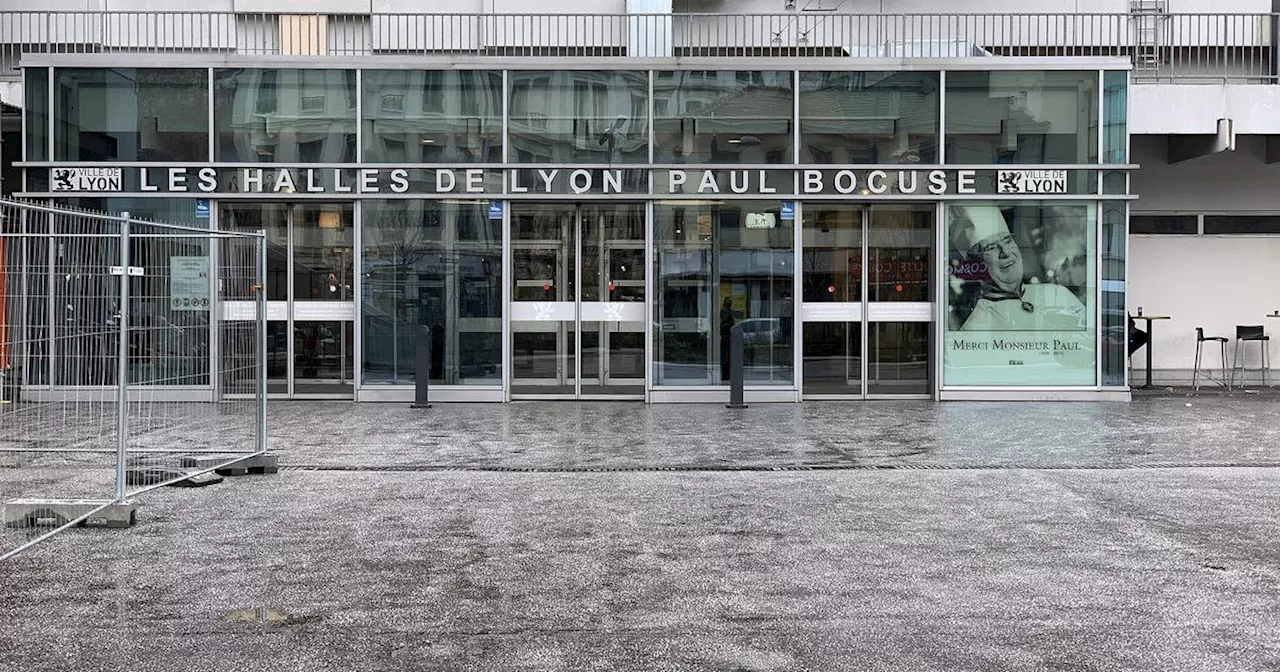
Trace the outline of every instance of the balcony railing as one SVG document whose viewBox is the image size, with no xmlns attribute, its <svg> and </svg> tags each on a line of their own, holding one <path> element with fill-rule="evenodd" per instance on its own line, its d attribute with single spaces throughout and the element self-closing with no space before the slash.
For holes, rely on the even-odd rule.
<svg viewBox="0 0 1280 672">
<path fill-rule="evenodd" d="M 803 13 L 734 15 L 718 14 L 256 14 L 216 12 L 0 12 L 0 75 L 14 75 L 23 55 L 35 53 L 210 53 L 258 56 L 333 56 L 442 55 L 547 57 L 824 58 L 848 59 L 1031 56 L 1112 56 L 1132 59 L 1135 81 L 1276 83 L 1276 14 L 899 14 Z"/>
</svg>

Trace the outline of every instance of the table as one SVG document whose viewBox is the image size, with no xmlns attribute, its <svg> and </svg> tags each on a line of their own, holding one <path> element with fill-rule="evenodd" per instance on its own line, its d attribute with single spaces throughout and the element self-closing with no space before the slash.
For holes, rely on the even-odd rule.
<svg viewBox="0 0 1280 672">
<path fill-rule="evenodd" d="M 1170 316 L 1137 315 L 1132 317 L 1132 319 L 1139 320 L 1144 320 L 1148 323 L 1146 332 L 1148 340 L 1145 346 L 1147 350 L 1146 359 L 1146 383 L 1137 389 L 1152 389 L 1152 350 L 1154 341 L 1153 330 L 1153 321 L 1171 319 Z"/>
</svg>

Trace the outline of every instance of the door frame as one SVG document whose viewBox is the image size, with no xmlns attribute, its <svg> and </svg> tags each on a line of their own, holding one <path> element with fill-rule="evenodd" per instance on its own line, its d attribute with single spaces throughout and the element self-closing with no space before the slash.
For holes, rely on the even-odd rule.
<svg viewBox="0 0 1280 672">
<path fill-rule="evenodd" d="M 845 302 L 856 317 L 850 316 L 834 321 L 855 324 L 860 336 L 860 376 L 858 392 L 845 394 L 805 393 L 804 388 L 803 363 L 803 334 L 805 321 L 802 314 L 796 327 L 801 345 L 796 357 L 796 366 L 800 400 L 936 400 L 939 388 L 940 352 L 941 299 L 945 284 L 940 276 L 939 260 L 943 242 L 942 203 L 935 203 L 932 208 L 931 249 L 926 267 L 931 283 L 928 319 L 889 320 L 875 319 L 876 306 L 891 305 L 896 302 L 870 301 L 870 267 L 869 260 L 871 224 L 875 208 L 920 205 L 911 201 L 890 201 L 880 202 L 854 201 L 855 207 L 861 212 L 860 281 L 860 293 L 857 302 Z M 869 392 L 872 323 L 914 322 L 929 324 L 926 349 L 931 361 L 927 363 L 928 392 L 896 394 Z M 797 216 L 802 223 L 797 232 L 798 276 L 802 274 L 804 261 L 803 203 L 797 203 Z M 809 321 L 818 324 L 822 320 Z"/>
<path fill-rule="evenodd" d="M 518 383 L 515 377 L 514 326 L 509 327 L 506 335 L 511 353 L 504 378 L 505 400 L 611 400 L 648 401 L 649 387 L 650 328 L 649 323 L 651 276 L 649 244 L 651 238 L 650 205 L 646 200 L 625 201 L 638 208 L 643 218 L 642 238 L 632 245 L 608 246 L 602 234 L 599 243 L 601 259 L 609 260 L 608 250 L 618 247 L 639 249 L 643 245 L 645 299 L 641 304 L 643 315 L 643 356 L 644 376 L 634 385 L 643 388 L 641 393 L 583 393 L 583 304 L 604 304 L 612 301 L 583 301 L 583 235 L 586 228 L 584 210 L 590 210 L 593 204 L 573 201 L 507 201 L 508 241 L 505 261 L 510 269 L 509 280 L 505 283 L 511 290 L 507 303 L 507 315 L 514 317 L 514 305 L 524 302 L 517 299 L 514 257 L 518 249 L 552 249 L 571 253 L 574 267 L 563 269 L 566 281 L 572 277 L 571 299 L 553 303 L 572 304 L 573 319 L 547 320 L 556 324 L 558 334 L 556 356 L 561 359 L 568 354 L 564 346 L 569 330 L 573 333 L 573 370 L 563 377 L 557 376 L 556 387 L 569 387 L 560 381 L 573 378 L 573 391 L 561 393 L 512 392 L 516 384 L 523 386 L 546 379 L 523 379 Z M 548 240 L 517 241 L 511 233 L 515 208 L 530 204 L 572 209 L 572 246 L 566 246 L 563 240 L 553 248 Z M 601 339 L 596 346 L 601 353 L 608 353 L 608 339 Z M 599 381 L 599 386 L 607 388 L 610 379 Z M 592 380 L 601 379 L 602 371 L 596 371 Z M 600 274 L 607 274 L 609 269 L 601 267 Z M 604 363 L 606 354 L 598 360 Z M 606 330 L 600 329 L 597 333 L 604 334 Z M 508 323 L 518 321 L 510 318 Z"/>
<path fill-rule="evenodd" d="M 358 384 L 359 354 L 361 341 L 356 300 L 360 290 L 360 275 L 357 271 L 356 251 L 359 247 L 359 200 L 329 201 L 292 201 L 288 200 L 270 201 L 226 199 L 216 201 L 217 223 L 220 229 L 224 227 L 226 210 L 239 205 L 277 205 L 285 207 L 286 300 L 266 300 L 266 322 L 284 323 L 286 332 L 286 352 L 285 392 L 268 393 L 268 399 L 319 399 L 354 400 Z M 308 304 L 331 304 L 343 315 L 338 317 L 305 319 L 297 319 L 299 300 L 295 294 L 295 213 L 297 208 L 310 205 L 351 206 L 352 244 L 350 250 L 352 269 L 352 286 L 350 300 L 314 302 L 301 301 Z M 334 384 L 346 391 L 330 393 L 298 393 L 295 386 L 296 378 L 295 323 L 300 322 L 330 322 L 337 322 L 343 327 L 340 339 L 340 366 L 345 372 L 341 382 Z M 349 329 L 352 338 L 350 371 L 346 371 L 346 337 Z"/>
</svg>

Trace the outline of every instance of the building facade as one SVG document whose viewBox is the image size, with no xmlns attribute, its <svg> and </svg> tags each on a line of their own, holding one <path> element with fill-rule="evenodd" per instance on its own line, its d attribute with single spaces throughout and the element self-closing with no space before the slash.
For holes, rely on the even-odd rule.
<svg viewBox="0 0 1280 672">
<path fill-rule="evenodd" d="M 743 331 L 747 401 L 796 401 L 807 398 L 1127 398 L 1126 311 L 1178 312 L 1155 333 L 1157 380 L 1178 380 L 1194 347 L 1181 324 L 1213 315 L 1165 295 L 1162 265 L 1139 260 L 1239 247 L 1242 273 L 1267 272 L 1266 190 L 1235 184 L 1233 163 L 1269 160 L 1267 137 L 1245 138 L 1238 121 L 1202 104 L 1197 118 L 1175 122 L 1141 117 L 1184 89 L 1270 95 L 1263 45 L 1243 46 L 1212 72 L 1164 46 L 1149 64 L 1140 41 L 1100 46 L 1149 22 L 1135 13 L 1063 14 L 1095 29 L 1029 38 L 1036 16 L 952 15 L 949 31 L 902 30 L 930 22 L 900 14 L 859 15 L 838 2 L 802 2 L 786 13 L 726 15 L 714 8 L 630 7 L 632 14 L 509 15 L 486 7 L 473 16 L 365 12 L 310 15 L 229 12 L 174 16 L 201 20 L 172 54 L 139 43 L 170 33 L 161 19 L 132 30 L 134 46 L 85 54 L 23 52 L 18 60 L 23 127 L 22 196 L 217 228 L 267 230 L 271 392 L 280 396 L 411 400 L 416 336 L 424 326 L 432 333 L 431 379 L 433 399 L 624 398 L 657 402 L 726 400 L 730 328 Z M 201 399 L 220 369 L 213 340 L 180 356 L 188 373 L 174 393 Z M 214 291 L 206 309 L 170 311 L 165 318 L 197 332 L 240 309 Z M 1205 307 L 1233 320 L 1263 316 L 1255 297 Z M 77 384 L 77 372 L 52 365 L 32 381 L 52 387 Z M 1195 170 L 1208 182 L 1230 182 L 1202 201 Z M 1247 190 L 1252 220 L 1232 211 Z M 217 250 L 195 250 L 217 275 Z M 98 13 L 119 27 L 127 14 Z M 1242 27 L 1262 15 L 1231 16 Z M 1163 135 L 1135 130 L 1167 125 Z"/>
</svg>

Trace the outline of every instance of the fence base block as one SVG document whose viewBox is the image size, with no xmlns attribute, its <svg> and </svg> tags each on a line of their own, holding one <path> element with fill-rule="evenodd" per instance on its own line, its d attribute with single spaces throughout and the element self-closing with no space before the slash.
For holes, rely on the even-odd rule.
<svg viewBox="0 0 1280 672">
<path fill-rule="evenodd" d="M 94 500 L 17 499 L 4 503 L 4 526 L 10 528 L 19 528 L 58 527 L 101 506 L 105 502 Z M 131 500 L 120 503 L 113 503 L 85 520 L 78 525 L 89 527 L 128 528 L 136 524 L 137 506 Z"/>
<path fill-rule="evenodd" d="M 239 476 L 249 474 L 269 474 L 278 472 L 278 463 L 277 456 L 272 454 L 264 454 L 245 458 L 220 468 L 216 469 L 216 473 L 223 476 Z M 183 457 L 180 462 L 181 467 L 189 469 L 209 469 L 226 461 L 226 457 Z"/>
</svg>

